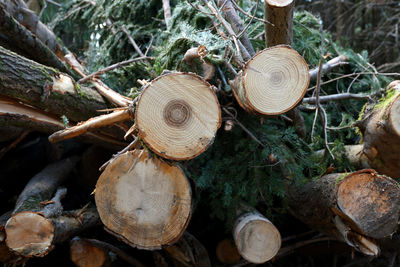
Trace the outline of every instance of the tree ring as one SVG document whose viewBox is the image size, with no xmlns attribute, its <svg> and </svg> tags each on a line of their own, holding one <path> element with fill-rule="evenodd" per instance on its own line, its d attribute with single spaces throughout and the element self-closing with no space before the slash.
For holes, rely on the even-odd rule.
<svg viewBox="0 0 400 267">
<path fill-rule="evenodd" d="M 188 123 L 192 116 L 192 112 L 191 108 L 189 104 L 183 100 L 170 100 L 164 108 L 163 113 L 164 119 L 167 124 L 172 127 L 181 128 L 185 126 Z"/>
</svg>

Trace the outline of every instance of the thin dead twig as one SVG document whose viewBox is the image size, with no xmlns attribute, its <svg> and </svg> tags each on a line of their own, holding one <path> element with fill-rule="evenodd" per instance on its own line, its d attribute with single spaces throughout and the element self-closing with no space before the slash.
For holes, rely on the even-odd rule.
<svg viewBox="0 0 400 267">
<path fill-rule="evenodd" d="M 223 107 L 223 111 L 232 117 L 232 118 L 236 123 L 238 125 L 255 141 L 263 147 L 265 147 L 265 145 L 252 133 L 240 122 L 236 119 L 236 118 L 227 108 Z"/>
<path fill-rule="evenodd" d="M 136 58 L 127 60 L 120 62 L 114 64 L 97 71 L 90 74 L 85 77 L 80 79 L 78 82 L 79 83 L 83 83 L 91 79 L 96 76 L 100 75 L 104 73 L 120 67 L 125 66 L 137 61 L 144 60 L 151 60 L 155 59 L 152 57 L 143 56 Z"/>
<path fill-rule="evenodd" d="M 236 9 L 245 15 L 251 18 L 261 22 L 271 24 L 269 25 L 275 26 L 274 24 L 264 19 L 259 18 L 251 15 L 241 8 L 240 7 L 235 1 L 232 1 L 232 2 Z"/>
</svg>

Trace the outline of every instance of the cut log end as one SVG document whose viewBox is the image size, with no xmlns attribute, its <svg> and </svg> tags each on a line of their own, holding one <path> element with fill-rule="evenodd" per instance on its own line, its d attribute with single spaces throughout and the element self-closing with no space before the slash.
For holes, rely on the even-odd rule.
<svg viewBox="0 0 400 267">
<path fill-rule="evenodd" d="M 5 228 L 7 238 L 6 239 L 6 243 L 10 250 L 25 257 L 40 256 L 46 255 L 51 249 L 54 237 L 54 227 L 50 220 L 49 220 L 37 213 L 31 212 L 19 212 L 21 213 L 14 214 L 8 221 Z"/>
<path fill-rule="evenodd" d="M 70 254 L 71 260 L 76 266 L 81 267 L 101 267 L 105 266 L 108 258 L 107 252 L 103 249 L 98 247 L 87 241 L 79 238 L 74 238 L 70 243 Z"/>
<path fill-rule="evenodd" d="M 187 160 L 195 157 L 207 149 L 214 139 L 217 130 L 220 126 L 221 122 L 221 117 L 219 104 L 216 96 L 207 82 L 201 78 L 193 74 L 177 73 L 171 73 L 159 77 L 150 83 L 143 91 L 136 108 L 136 124 L 139 130 L 139 133 L 145 143 L 156 153 L 160 156 L 170 159 L 177 160 Z"/>
<path fill-rule="evenodd" d="M 220 262 L 227 264 L 234 264 L 238 262 L 241 258 L 241 257 L 236 247 L 232 241 L 227 239 L 224 239 L 217 245 L 216 252 L 217 257 Z"/>
<path fill-rule="evenodd" d="M 288 6 L 292 4 L 293 0 L 266 0 L 266 3 L 272 7 L 284 7 Z"/>
<path fill-rule="evenodd" d="M 281 237 L 279 232 L 275 226 L 267 219 L 256 213 L 249 213 L 239 217 L 234 228 L 234 237 L 237 248 L 241 256 L 249 262 L 260 264 L 272 259 L 279 251 L 281 244 Z"/>
<path fill-rule="evenodd" d="M 351 174 L 344 178 L 338 186 L 337 201 L 338 206 L 351 222 L 350 223 L 362 234 L 372 238 L 380 239 L 391 235 L 396 228 L 398 219 L 400 200 L 400 189 L 395 181 L 387 177 L 378 175 L 372 171 L 365 170 Z"/>
<path fill-rule="evenodd" d="M 191 214 L 191 192 L 190 185 L 182 170 L 178 167 L 170 165 L 150 156 L 146 151 L 133 151 L 121 155 L 109 164 L 97 182 L 95 198 L 100 217 L 105 226 L 119 237 L 132 246 L 145 249 L 157 249 L 164 245 L 168 245 L 176 242 L 185 230 Z"/>
<path fill-rule="evenodd" d="M 246 64 L 241 78 L 235 91 L 235 95 L 239 103 L 254 112 L 263 115 L 275 115 L 283 113 L 295 107 L 303 97 L 308 87 L 310 79 L 308 66 L 304 59 L 294 50 L 287 46 L 282 45 L 265 49 L 257 54 Z"/>
</svg>

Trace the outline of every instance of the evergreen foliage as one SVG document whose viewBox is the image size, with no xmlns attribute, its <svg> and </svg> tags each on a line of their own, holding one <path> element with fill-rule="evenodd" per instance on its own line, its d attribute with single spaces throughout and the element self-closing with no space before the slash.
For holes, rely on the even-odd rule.
<svg viewBox="0 0 400 267">
<path fill-rule="evenodd" d="M 195 182 L 200 192 L 199 196 L 209 204 L 212 215 L 231 224 L 235 215 L 235 207 L 242 200 L 253 206 L 258 205 L 271 218 L 285 209 L 285 182 L 303 183 L 312 178 L 318 178 L 332 163 L 338 172 L 352 170 L 343 154 L 344 144 L 356 144 L 359 138 L 350 126 L 356 120 L 364 102 L 359 100 L 349 100 L 324 105 L 328 115 L 328 141 L 335 156 L 334 160 L 327 156 L 322 159 L 314 155 L 313 151 L 324 148 L 321 124 L 317 123 L 316 138 L 303 140 L 279 118 L 267 119 L 261 124 L 259 118 L 248 115 L 240 107 L 234 106 L 238 112 L 237 119 L 263 143 L 264 147 L 256 143 L 238 125 L 231 131 L 219 130 L 215 142 L 204 154 L 184 164 L 188 174 Z M 213 82 L 217 85 L 221 80 L 234 77 L 225 68 L 222 62 L 227 48 L 235 49 L 231 41 L 222 39 L 214 30 L 206 9 L 202 7 L 195 1 L 191 1 L 192 5 L 197 6 L 204 12 L 197 11 L 186 1 L 172 2 L 173 12 L 169 30 L 163 23 L 162 1 L 150 0 L 105 0 L 89 1 L 74 0 L 65 2 L 63 10 L 53 19 L 52 24 L 57 35 L 62 37 L 67 46 L 85 62 L 89 71 L 94 71 L 120 61 L 139 56 L 122 30 L 123 25 L 144 52 L 153 38 L 153 42 L 148 55 L 157 57 L 150 67 L 140 62 L 108 72 L 102 76 L 103 80 L 113 88 L 124 94 L 137 93 L 138 89 L 137 79 L 152 79 L 164 70 L 173 70 L 194 71 L 181 62 L 186 51 L 201 44 L 206 46 L 210 53 L 205 59 L 219 67 L 224 76 L 218 72 Z M 304 11 L 294 13 L 294 48 L 302 55 L 312 68 L 317 66 L 323 55 L 328 55 L 326 61 L 340 54 L 344 54 L 350 62 L 324 77 L 325 81 L 350 73 L 365 73 L 338 80 L 321 86 L 321 95 L 345 92 L 371 94 L 384 87 L 389 80 L 385 77 L 377 74 L 375 69 L 368 61 L 368 54 L 364 51 L 359 53 L 336 44 L 328 32 L 320 30 L 320 18 Z M 264 40 L 256 38 L 264 29 L 263 23 L 241 15 L 245 24 L 251 23 L 248 29 L 249 36 L 256 50 L 264 49 Z M 229 105 L 236 101 L 229 94 L 229 86 L 225 85 L 225 91 L 219 91 L 221 105 Z M 304 114 L 308 131 L 310 133 L 314 112 Z M 251 0 L 243 0 L 238 3 L 246 10 L 254 4 Z M 263 12 L 261 4 L 256 11 L 257 16 L 262 17 Z M 275 163 L 270 157 L 277 158 Z M 284 165 L 285 173 L 281 172 Z"/>
</svg>

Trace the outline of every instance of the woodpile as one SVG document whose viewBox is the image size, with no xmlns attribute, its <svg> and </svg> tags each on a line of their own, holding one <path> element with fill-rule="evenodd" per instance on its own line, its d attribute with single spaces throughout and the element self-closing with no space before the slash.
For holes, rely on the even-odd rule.
<svg viewBox="0 0 400 267">
<path fill-rule="evenodd" d="M 381 250 L 380 242 L 392 236 L 398 229 L 400 208 L 400 188 L 394 178 L 400 178 L 398 149 L 400 145 L 400 82 L 394 82 L 388 87 L 386 97 L 378 103 L 368 103 L 356 125 L 363 135 L 363 144 L 345 147 L 349 160 L 360 171 L 339 173 L 326 173 L 303 184 L 293 183 L 294 172 L 285 166 L 290 159 L 278 158 L 260 141 L 238 119 L 235 100 L 249 117 L 269 118 L 278 115 L 297 128 L 298 136 L 306 136 L 304 120 L 298 107 L 302 102 L 316 104 L 316 114 L 320 104 L 319 95 L 303 101 L 311 80 L 316 80 L 319 87 L 321 75 L 344 62 L 347 57 L 339 56 L 311 71 L 303 57 L 291 47 L 294 2 L 289 0 L 264 0 L 266 48 L 256 53 L 238 14 L 235 1 L 203 2 L 216 17 L 236 46 L 232 57 L 239 71 L 231 70 L 233 78 L 224 82 L 232 88 L 231 95 L 211 84 L 218 69 L 204 59 L 207 52 L 206 46 L 191 47 L 181 61 L 196 70 L 196 63 L 202 67 L 198 72 L 167 71 L 149 81 L 140 79 L 141 87 L 132 98 L 121 95 L 102 82 L 98 74 L 88 74 L 72 53 L 62 47 L 55 36 L 22 1 L 0 1 L 0 29 L 10 41 L 16 43 L 14 51 L 22 51 L 20 55 L 0 46 L 0 121 L 2 142 L 14 141 L 0 155 L 0 160 L 32 131 L 47 135 L 45 155 L 29 158 L 37 168 L 29 169 L 29 181 L 17 181 L 26 185 L 13 202 L 13 208 L 0 217 L 0 261 L 9 264 L 24 264 L 31 258 L 46 256 L 60 244 L 69 241 L 70 260 L 77 266 L 110 266 L 118 260 L 133 266 L 146 266 L 131 251 L 146 250 L 145 262 L 160 266 L 212 266 L 213 257 L 223 264 L 262 264 L 289 252 L 281 247 L 284 241 L 275 219 L 264 216 L 265 209 L 255 209 L 244 204 L 238 205 L 230 236 L 216 240 L 214 257 L 200 240 L 208 240 L 199 233 L 190 234 L 190 222 L 196 205 L 195 196 L 202 193 L 200 186 L 195 185 L 186 169 L 188 162 L 212 147 L 224 120 L 226 133 L 238 126 L 257 143 L 256 149 L 265 149 L 269 159 L 265 166 L 282 168 L 290 211 L 299 220 L 327 236 L 325 240 L 340 240 L 365 255 L 378 256 Z M 167 23 L 172 23 L 169 1 L 163 1 Z M 258 188 L 256 201 L 264 197 L 261 191 L 275 189 Z M 77 191 L 67 195 L 67 187 Z M 227 69 L 233 68 L 229 62 L 224 62 Z M 98 145 L 89 148 L 81 143 Z M 92 87 L 79 84 L 89 82 Z M 260 167 L 243 164 L 247 168 Z M 6 174 L 21 168 L 22 164 Z M 50 154 L 52 159 L 43 161 Z M 103 240 L 97 239 L 97 231 Z M 151 60 L 143 54 L 142 59 Z M 219 174 L 215 171 L 215 181 Z"/>
</svg>

